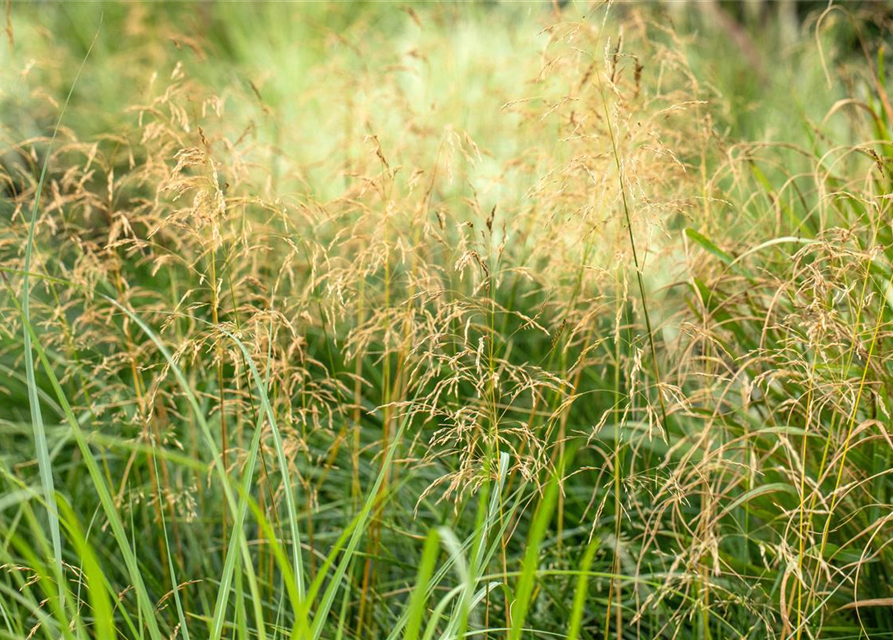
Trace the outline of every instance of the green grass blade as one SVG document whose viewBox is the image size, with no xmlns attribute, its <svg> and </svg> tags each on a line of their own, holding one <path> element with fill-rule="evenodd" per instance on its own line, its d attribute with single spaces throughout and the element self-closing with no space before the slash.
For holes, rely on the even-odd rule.
<svg viewBox="0 0 893 640">
<path fill-rule="evenodd" d="M 437 529 L 431 529 L 427 537 L 422 555 L 421 562 L 415 584 L 413 594 L 409 607 L 409 616 L 403 640 L 417 640 L 425 611 L 425 606 L 427 598 L 427 589 L 433 573 L 435 563 L 439 554 L 439 537 Z"/>
<path fill-rule="evenodd" d="M 783 482 L 778 482 L 759 486 L 752 489 L 741 495 L 726 507 L 723 510 L 717 518 L 720 519 L 742 504 L 746 503 L 752 499 L 765 494 L 782 492 L 792 495 L 797 495 L 797 489 L 789 483 Z"/>
<path fill-rule="evenodd" d="M 244 541 L 244 533 L 243 528 L 260 445 L 264 417 L 261 413 L 258 418 L 244 470 L 239 503 L 225 558 L 221 582 L 213 618 L 212 638 L 219 638 L 222 632 L 223 620 L 227 602 L 230 582 L 233 575 L 237 559 Z"/>
<path fill-rule="evenodd" d="M 500 456 L 498 487 L 491 497 L 488 519 L 483 526 L 489 530 L 497 524 L 497 520 L 501 520 L 501 526 L 496 528 L 496 533 L 493 537 L 494 542 L 486 552 L 481 563 L 482 567 L 489 566 L 500 545 L 500 541 L 508 529 L 509 525 L 520 506 L 522 496 L 527 485 L 526 481 L 522 481 L 521 485 L 513 491 L 514 500 L 511 506 L 504 514 L 500 514 L 498 508 L 500 504 L 504 504 L 502 493 L 508 472 L 509 454 L 503 451 Z M 449 537 L 454 535 L 450 529 L 444 527 L 440 528 L 441 541 L 450 553 L 446 559 L 435 572 L 429 586 L 427 598 L 432 598 L 434 587 L 442 581 L 450 570 L 456 569 L 461 580 L 464 568 L 457 565 L 464 562 L 464 554 L 466 550 L 470 549 L 478 537 L 476 533 L 471 535 L 462 543 L 457 543 L 458 554 L 450 548 Z M 407 608 L 396 622 L 386 640 L 396 640 L 407 623 L 409 612 Z"/>
<path fill-rule="evenodd" d="M 339 564 L 325 592 L 313 622 L 312 635 L 312 640 L 319 640 L 322 634 L 325 621 L 331 608 L 337 590 L 365 530 L 365 526 L 377 501 L 378 492 L 392 463 L 397 447 L 393 446 L 389 448 L 378 475 L 374 484 L 368 491 L 365 503 L 357 519 L 355 527 Z M 395 436 L 394 442 L 400 441 L 410 421 L 410 416 L 405 416 Z"/>
<path fill-rule="evenodd" d="M 570 623 L 568 629 L 567 640 L 577 640 L 582 626 L 582 618 L 585 608 L 586 600 L 588 593 L 588 581 L 590 568 L 595 554 L 599 547 L 601 539 L 593 538 L 588 545 L 579 566 L 580 574 L 578 577 L 572 608 Z"/>
<path fill-rule="evenodd" d="M 692 228 L 686 228 L 685 233 L 688 237 L 709 253 L 724 263 L 730 265 L 734 260 L 733 256 L 722 250 L 714 243 L 697 231 Z"/>
<path fill-rule="evenodd" d="M 116 636 L 113 611 L 110 596 L 106 586 L 106 581 L 96 555 L 89 543 L 71 507 L 63 500 L 58 503 L 82 563 L 82 570 L 86 579 L 88 595 L 92 611 L 93 629 L 91 636 L 99 640 L 114 640 Z"/>
<path fill-rule="evenodd" d="M 522 571 L 516 591 L 516 596 L 512 610 L 512 625 L 508 640 L 520 640 L 524 624 L 529 608 L 539 561 L 539 551 L 552 515 L 556 501 L 558 489 L 557 477 L 553 476 L 546 487 L 545 494 L 534 517 L 526 548 Z"/>
<path fill-rule="evenodd" d="M 105 295 L 101 296 L 125 314 L 129 318 L 146 334 L 159 350 L 170 366 L 171 370 L 179 384 L 184 391 L 188 402 L 195 416 L 204 437 L 213 459 L 217 459 L 219 452 L 212 434 L 197 399 L 191 389 L 185 376 L 173 357 L 169 350 L 151 328 L 140 318 L 113 298 Z M 215 607 L 215 611 L 211 626 L 211 638 L 218 639 L 222 633 L 226 608 L 231 584 L 232 574 L 221 576 L 221 582 L 218 592 L 219 605 Z M 228 507 L 235 515 L 238 511 L 226 472 L 219 464 L 214 466 L 225 496 Z M 243 554 L 247 554 L 247 546 L 242 538 Z"/>
<path fill-rule="evenodd" d="M 31 336 L 34 349 L 47 375 L 77 443 L 99 499 L 123 558 L 125 566 L 136 593 L 140 611 L 152 640 L 162 640 L 163 637 L 156 621 L 154 607 L 150 599 L 135 555 L 132 549 L 113 498 L 100 469 L 94 458 L 86 437 L 72 410 L 62 387 L 30 322 L 25 320 L 22 314 L 24 326 Z M 13 296 L 13 302 L 21 313 L 21 306 Z"/>
<path fill-rule="evenodd" d="M 171 547 L 167 529 L 166 518 L 164 514 L 164 509 L 160 510 L 161 523 L 167 558 L 168 569 L 172 585 L 172 593 L 180 626 L 180 630 L 183 635 L 183 640 L 190 640 L 190 636 L 179 592 L 179 584 L 176 576 L 176 572 L 171 552 Z M 155 469 L 155 478 L 159 478 L 159 473 L 157 457 L 153 456 L 152 458 Z"/>
<path fill-rule="evenodd" d="M 263 381 L 244 343 L 226 329 L 218 328 L 222 333 L 234 341 L 241 351 L 249 368 L 261 400 L 262 406 L 269 421 L 284 486 L 284 492 L 292 542 L 292 551 L 297 590 L 300 597 L 304 597 L 303 566 L 301 556 L 301 539 L 297 522 L 297 512 L 292 491 L 288 462 L 285 454 L 283 442 L 266 389 L 266 385 Z"/>
<path fill-rule="evenodd" d="M 47 506 L 48 521 L 53 549 L 56 570 L 61 571 L 62 561 L 61 537 L 57 509 L 51 459 L 49 454 L 45 428 L 40 407 L 38 387 L 35 376 L 33 356 L 32 338 L 29 330 L 26 326 L 23 330 L 24 352 L 28 394 L 40 480 Z M 40 199 L 43 191 L 53 146 L 67 108 L 82 71 L 91 53 L 99 33 L 98 29 L 93 40 L 74 78 L 60 112 L 47 148 L 32 206 L 27 242 L 25 247 L 23 287 L 21 311 L 25 324 L 30 324 L 30 273 L 36 224 L 40 207 Z M 60 601 L 62 597 L 62 583 L 60 579 Z"/>
</svg>

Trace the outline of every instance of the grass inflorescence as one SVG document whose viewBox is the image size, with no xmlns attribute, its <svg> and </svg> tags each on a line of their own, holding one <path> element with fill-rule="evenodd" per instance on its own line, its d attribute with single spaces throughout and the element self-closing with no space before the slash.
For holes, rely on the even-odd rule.
<svg viewBox="0 0 893 640">
<path fill-rule="evenodd" d="M 738 23 L 720 5 L 504 4 L 64 4 L 10 5 L 0 75 L 0 278 L 0 638 L 425 639 L 484 638 L 883 638 L 893 635 L 891 369 L 893 125 L 885 70 L 890 19 L 877 5 L 748 9 Z"/>
</svg>

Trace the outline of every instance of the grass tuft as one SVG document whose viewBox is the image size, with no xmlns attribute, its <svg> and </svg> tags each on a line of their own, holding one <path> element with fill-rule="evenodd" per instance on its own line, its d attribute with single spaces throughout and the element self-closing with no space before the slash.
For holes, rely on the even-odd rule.
<svg viewBox="0 0 893 640">
<path fill-rule="evenodd" d="M 0 534 L 0 639 L 455 640 L 459 638 L 883 639 L 893 634 L 891 607 L 893 322 L 893 115 L 888 102 L 891 17 L 877 2 L 813 8 L 806 3 L 411 3 L 407 6 L 324 3 L 7 3 L 7 47 L 0 47 Z"/>
</svg>

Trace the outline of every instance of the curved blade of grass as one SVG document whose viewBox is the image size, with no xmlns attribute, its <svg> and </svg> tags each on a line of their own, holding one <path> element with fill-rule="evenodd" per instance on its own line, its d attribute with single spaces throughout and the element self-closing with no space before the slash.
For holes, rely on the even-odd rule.
<svg viewBox="0 0 893 640">
<path fill-rule="evenodd" d="M 58 503 L 71 537 L 78 551 L 78 555 L 82 561 L 82 570 L 86 578 L 87 590 L 93 616 L 93 631 L 91 636 L 99 640 L 114 640 L 116 636 L 111 600 L 106 585 L 103 573 L 95 553 L 89 543 L 72 509 L 63 499 Z"/>
<path fill-rule="evenodd" d="M 727 265 L 731 265 L 734 261 L 733 257 L 729 254 L 721 249 L 714 243 L 693 228 L 686 228 L 685 233 L 688 237 L 699 245 L 710 254 L 714 256 Z"/>
<path fill-rule="evenodd" d="M 34 349 L 43 367 L 75 438 L 107 519 L 124 560 L 128 575 L 136 593 L 139 607 L 152 640 L 162 640 L 163 638 L 155 618 L 154 608 L 150 599 L 136 559 L 113 498 L 100 469 L 94 458 L 86 437 L 71 408 L 63 389 L 31 324 L 22 314 L 24 324 L 31 337 Z M 21 306 L 13 295 L 13 302 L 21 313 Z"/>
<path fill-rule="evenodd" d="M 120 310 L 144 332 L 159 350 L 170 366 L 171 370 L 184 392 L 205 439 L 213 459 L 217 460 L 219 453 L 213 435 L 194 394 L 190 388 L 185 376 L 168 349 L 153 330 L 139 317 L 110 296 L 102 295 L 104 299 Z M 225 613 L 232 581 L 232 571 L 231 573 L 222 575 L 218 592 L 218 602 L 211 623 L 211 640 L 219 640 L 222 634 Z M 214 466 L 222 487 L 227 504 L 234 515 L 239 513 L 225 468 L 218 464 Z M 243 555 L 247 558 L 249 554 L 244 536 L 238 536 Z M 256 375 L 256 369 L 251 368 Z"/>
<path fill-rule="evenodd" d="M 170 542 L 167 531 L 166 518 L 164 514 L 164 509 L 160 509 L 159 513 L 161 520 L 161 527 L 163 534 L 167 559 L 169 573 L 172 585 L 172 591 L 181 631 L 183 635 L 184 640 L 190 640 L 190 636 L 179 592 L 179 583 L 177 578 L 172 556 Z M 159 476 L 158 461 L 156 456 L 152 456 L 153 464 L 155 468 L 155 472 L 156 484 Z"/>
<path fill-rule="evenodd" d="M 723 509 L 717 519 L 721 519 L 737 507 L 759 496 L 771 493 L 781 492 L 793 495 L 797 495 L 798 493 L 796 488 L 788 483 L 782 482 L 776 482 L 756 487 L 744 493 Z"/>
<path fill-rule="evenodd" d="M 431 529 L 426 540 L 412 598 L 409 607 L 409 616 L 403 640 L 417 640 L 425 611 L 425 605 L 427 598 L 427 590 L 439 552 L 439 537 L 437 529 Z"/>
<path fill-rule="evenodd" d="M 817 243 L 813 239 L 790 236 L 776 238 L 766 241 L 743 252 L 729 264 L 734 265 L 740 262 L 749 256 L 762 250 L 769 247 L 788 243 L 806 245 Z"/>
<path fill-rule="evenodd" d="M 452 618 L 445 637 L 464 637 L 467 629 L 468 619 L 476 597 L 474 589 L 478 582 L 480 569 L 485 566 L 489 559 L 484 559 L 484 554 L 491 524 L 495 521 L 501 496 L 501 490 L 508 467 L 509 457 L 507 452 L 501 452 L 500 457 L 496 490 L 489 496 L 489 480 L 485 483 L 480 496 L 474 536 L 478 545 L 473 546 L 471 558 L 464 577 L 465 589 L 457 610 L 457 616 Z M 449 540 L 454 548 L 453 556 L 464 561 L 461 554 L 461 546 L 449 530 L 449 537 L 445 536 L 445 542 Z"/>
<path fill-rule="evenodd" d="M 533 521 L 527 544 L 522 571 L 516 591 L 516 596 L 513 607 L 512 626 L 509 636 L 509 640 L 520 640 L 522 634 L 524 622 L 529 608 L 538 566 L 540 546 L 543 540 L 555 506 L 558 490 L 557 477 L 553 475 L 548 484 L 543 498 Z"/>
<path fill-rule="evenodd" d="M 100 294 L 106 300 L 121 311 L 143 331 L 157 347 L 167 362 L 184 392 L 214 459 L 218 458 L 218 450 L 212 434 L 194 394 L 191 390 L 185 376 L 174 360 L 170 352 L 150 327 L 131 311 L 109 296 Z M 243 343 L 228 331 L 221 329 L 223 333 L 232 339 L 240 347 L 248 363 L 262 399 L 266 413 L 270 420 L 280 455 L 280 465 L 284 462 L 281 439 L 273 417 L 272 410 L 264 386 L 249 354 Z M 222 633 L 225 612 L 230 590 L 234 560 L 228 562 L 229 570 L 222 575 L 214 617 L 212 619 L 212 637 L 219 638 Z M 219 465 L 215 465 L 229 507 L 234 514 L 238 514 L 239 510 L 236 506 L 226 473 Z M 299 549 L 300 539 L 297 535 L 296 515 L 293 503 L 289 513 L 293 528 L 293 538 L 296 542 L 295 549 Z M 250 566 L 250 556 L 244 536 L 237 536 L 245 563 Z M 71 422 L 76 422 L 67 400 L 62 403 L 64 412 Z M 257 595 L 256 581 L 253 572 L 249 572 L 249 585 L 253 593 Z M 298 576 L 295 580 L 300 591 L 303 587 L 302 579 Z M 85 455 L 89 465 L 95 463 L 91 456 Z M 295 551 L 298 559 L 296 563 L 300 568 L 300 555 Z M 46 355 L 41 349 L 42 359 L 46 361 Z M 288 477 L 287 470 L 284 470 L 284 479 Z M 44 362 L 44 367 L 49 368 L 48 362 Z M 244 522 L 244 500 L 242 506 Z M 254 599 L 259 604 L 259 597 Z M 84 439 L 84 447 L 88 446 Z M 121 534 L 125 535 L 121 526 Z M 263 638 L 263 630 L 259 630 Z"/>
<path fill-rule="evenodd" d="M 282 438 L 266 390 L 266 385 L 262 380 L 258 371 L 244 343 L 233 334 L 222 327 L 217 327 L 221 332 L 234 341 L 241 351 L 250 370 L 264 410 L 269 421 L 285 490 L 284 492 L 292 540 L 293 560 L 295 571 L 296 586 L 299 596 L 303 598 L 304 594 L 303 569 L 300 547 L 301 541 L 297 520 L 297 512 L 292 491 L 287 459 L 285 455 Z"/>
<path fill-rule="evenodd" d="M 452 638 L 459 640 L 469 636 L 469 632 L 461 631 L 461 625 L 467 622 L 467 613 L 475 609 L 487 596 L 502 584 L 498 582 L 494 581 L 486 584 L 470 597 L 466 611 L 464 606 L 458 607 L 456 611 L 458 618 L 455 614 L 451 619 L 446 631 L 441 635 L 440 640 L 449 640 Z"/>
<path fill-rule="evenodd" d="M 52 597 L 53 586 L 57 585 L 55 568 L 45 559 L 50 557 L 48 543 L 42 526 L 38 523 L 30 503 L 23 503 L 23 518 L 33 533 L 31 537 L 16 534 L 11 541 L 21 558 L 20 564 L 27 567 L 34 577 L 28 580 L 34 588 L 28 590 L 31 597 L 36 598 L 35 607 L 49 609 L 48 613 L 53 621 L 50 625 L 53 630 L 51 636 L 75 640 L 74 632 L 82 630 L 78 624 L 71 624 L 72 619 L 79 622 L 74 613 L 75 609 L 67 590 L 63 590 L 66 600 L 57 600 Z M 22 581 L 19 586 L 20 591 L 24 589 L 26 583 Z M 46 595 L 45 599 L 40 596 L 41 592 Z"/>
<path fill-rule="evenodd" d="M 580 573 L 578 579 L 573 602 L 570 623 L 568 629 L 567 640 L 577 640 L 582 626 L 582 618 L 588 593 L 588 575 L 594 556 L 600 545 L 600 538 L 593 538 L 588 545 L 579 566 Z"/>
<path fill-rule="evenodd" d="M 221 579 L 221 587 L 218 591 L 218 597 L 215 607 L 212 637 L 217 639 L 222 631 L 223 617 L 228 600 L 229 585 L 232 578 L 244 536 L 243 529 L 245 517 L 247 510 L 247 502 L 253 479 L 257 460 L 264 418 L 262 414 L 258 417 L 243 475 L 239 504 L 233 525 L 225 558 L 223 571 Z"/>
<path fill-rule="evenodd" d="M 313 622 L 312 635 L 312 640 L 319 640 L 323 630 L 323 626 L 335 597 L 336 592 L 365 530 L 365 526 L 377 501 L 378 493 L 393 460 L 397 446 L 390 446 L 375 482 L 373 486 L 369 489 L 365 503 L 357 519 L 357 523 L 345 550 L 342 558 L 323 596 L 322 601 Z M 393 441 L 400 441 L 411 418 L 407 415 L 403 419 Z"/>
<path fill-rule="evenodd" d="M 513 492 L 514 500 L 509 508 L 500 518 L 501 524 L 496 530 L 496 535 L 492 537 L 494 541 L 490 546 L 480 566 L 488 566 L 499 548 L 501 539 L 505 534 L 521 504 L 522 498 L 528 483 L 523 482 Z M 428 599 L 432 596 L 434 589 L 454 567 L 457 560 L 454 554 L 450 553 L 448 557 L 435 572 L 428 589 Z M 408 609 L 395 623 L 393 629 L 385 640 L 396 640 L 406 624 L 408 619 Z M 471 548 L 477 538 L 475 534 L 471 534 L 460 546 L 464 563 L 464 552 Z M 485 525 L 492 528 L 500 514 L 496 513 Z M 499 481 L 501 487 L 505 480 L 504 473 Z"/>
<path fill-rule="evenodd" d="M 438 602 L 429 619 L 425 634 L 424 633 L 423 640 L 431 640 L 436 632 L 439 620 L 444 617 L 444 612 L 451 601 L 465 589 L 465 584 L 454 587 Z M 491 581 L 478 591 L 473 597 L 471 601 L 471 607 L 473 608 L 483 600 L 486 595 L 494 589 L 499 587 L 501 583 L 495 581 Z M 441 637 L 442 639 L 449 637 L 449 628 Z"/>
<path fill-rule="evenodd" d="M 459 585 L 448 592 L 438 603 L 430 616 L 423 640 L 431 640 L 436 632 L 438 622 L 442 618 L 447 607 L 452 600 L 465 588 L 464 585 Z"/>
<path fill-rule="evenodd" d="M 26 326 L 23 330 L 24 351 L 28 393 L 40 480 L 47 505 L 48 521 L 53 548 L 56 571 L 61 571 L 62 564 L 61 541 L 51 461 L 49 456 L 47 440 L 38 397 L 38 388 L 35 377 L 30 330 Z M 45 182 L 53 145 L 57 136 L 63 118 L 81 73 L 91 53 L 99 34 L 98 28 L 89 48 L 80 65 L 61 109 L 47 148 L 34 198 L 27 240 L 25 248 L 23 286 L 21 311 L 25 324 L 30 325 L 30 281 L 29 277 L 34 243 L 34 238 L 41 196 Z M 63 585 L 61 579 L 59 585 L 61 600 Z"/>
</svg>

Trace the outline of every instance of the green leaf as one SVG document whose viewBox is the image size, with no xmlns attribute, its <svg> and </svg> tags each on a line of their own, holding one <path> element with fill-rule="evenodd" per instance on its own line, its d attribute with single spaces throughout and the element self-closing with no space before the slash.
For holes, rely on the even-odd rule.
<svg viewBox="0 0 893 640">
<path fill-rule="evenodd" d="M 130 579 L 133 585 L 141 611 L 152 640 L 162 640 L 162 636 L 155 617 L 155 611 L 141 574 L 139 565 L 128 538 L 110 490 L 94 458 L 86 437 L 72 410 L 67 398 L 32 325 L 22 313 L 23 323 L 32 340 L 35 351 L 44 369 L 78 445 L 101 504 L 121 553 Z M 22 307 L 13 296 L 13 302 L 21 313 Z"/>
<path fill-rule="evenodd" d="M 600 538 L 593 538 L 587 546 L 586 550 L 578 568 L 580 572 L 577 582 L 571 615 L 567 640 L 577 640 L 580 632 L 585 605 L 588 592 L 588 581 L 590 568 L 595 554 L 600 545 Z"/>
<path fill-rule="evenodd" d="M 796 495 L 797 493 L 796 489 L 788 483 L 779 482 L 760 486 L 750 490 L 741 495 L 724 509 L 719 516 L 720 519 L 737 507 L 759 496 L 778 492 Z"/>
<path fill-rule="evenodd" d="M 32 338 L 29 328 L 25 326 L 23 330 L 23 336 L 27 385 L 38 466 L 42 489 L 47 506 L 48 521 L 53 548 L 55 564 L 54 570 L 61 573 L 62 565 L 61 540 L 52 469 L 52 464 L 49 454 L 45 428 L 39 402 L 39 393 L 34 370 Z M 77 72 L 61 109 L 47 148 L 32 206 L 27 242 L 25 247 L 22 303 L 21 312 L 24 320 L 23 325 L 30 325 L 31 321 L 30 308 L 30 273 L 36 225 L 43 190 L 54 143 L 75 87 L 99 34 L 98 29 Z M 62 599 L 63 580 L 59 580 L 60 600 Z"/>
<path fill-rule="evenodd" d="M 86 579 L 87 591 L 92 611 L 93 624 L 92 629 L 92 636 L 99 640 L 114 640 L 116 636 L 113 609 L 105 578 L 100 566 L 96 555 L 89 543 L 75 514 L 68 504 L 63 500 L 58 503 L 65 520 L 68 530 L 77 550 L 82 563 L 82 570 Z"/>
<path fill-rule="evenodd" d="M 550 521 L 557 497 L 558 487 L 557 477 L 553 475 L 546 488 L 545 492 L 533 521 L 528 540 L 521 574 L 516 591 L 516 597 L 512 607 L 512 625 L 508 640 L 520 640 L 527 613 L 529 609 L 538 567 L 540 546 L 543 540 Z"/>
<path fill-rule="evenodd" d="M 688 237 L 712 255 L 728 265 L 729 265 L 735 260 L 731 255 L 721 249 L 715 244 L 699 232 L 691 228 L 686 228 L 685 233 Z"/>
<path fill-rule="evenodd" d="M 432 529 L 427 536 L 417 577 L 411 601 L 409 607 L 409 616 L 403 640 L 417 640 L 425 611 L 425 606 L 427 598 L 427 590 L 439 552 L 439 537 L 437 529 Z"/>
</svg>

